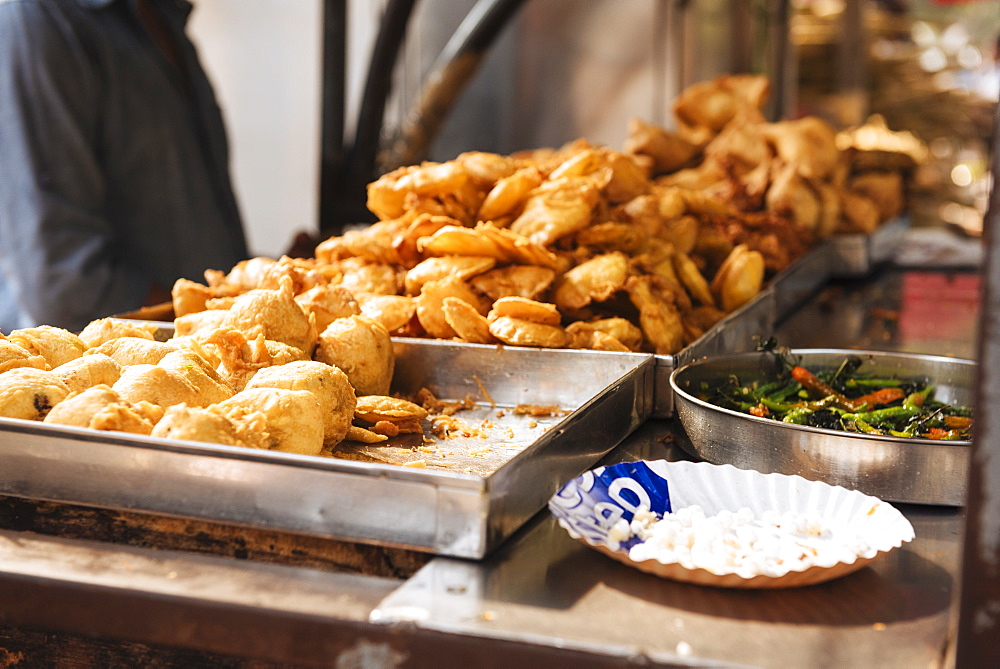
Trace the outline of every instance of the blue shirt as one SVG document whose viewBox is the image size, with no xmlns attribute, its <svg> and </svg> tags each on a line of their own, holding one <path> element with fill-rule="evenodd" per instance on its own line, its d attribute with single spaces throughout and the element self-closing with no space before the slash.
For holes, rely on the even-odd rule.
<svg viewBox="0 0 1000 669">
<path fill-rule="evenodd" d="M 249 254 L 228 172 L 228 147 L 221 113 L 194 47 L 183 31 L 192 6 L 183 0 L 151 0 L 176 48 L 173 63 L 140 21 L 134 0 L 0 0 L 0 332 L 43 323 L 78 330 L 91 320 L 141 307 L 153 285 L 169 288 L 179 276 L 202 281 L 205 268 L 227 270 Z"/>
</svg>

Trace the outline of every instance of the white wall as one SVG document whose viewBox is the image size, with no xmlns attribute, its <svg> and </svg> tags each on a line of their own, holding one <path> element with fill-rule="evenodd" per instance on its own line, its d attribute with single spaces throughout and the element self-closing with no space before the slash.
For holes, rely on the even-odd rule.
<svg viewBox="0 0 1000 669">
<path fill-rule="evenodd" d="M 252 254 L 274 256 L 284 253 L 297 230 L 315 231 L 317 224 L 320 136 L 320 79 L 322 18 L 320 0 L 196 0 L 188 30 L 199 49 L 201 59 L 214 84 L 229 132 L 232 174 Z"/>
</svg>

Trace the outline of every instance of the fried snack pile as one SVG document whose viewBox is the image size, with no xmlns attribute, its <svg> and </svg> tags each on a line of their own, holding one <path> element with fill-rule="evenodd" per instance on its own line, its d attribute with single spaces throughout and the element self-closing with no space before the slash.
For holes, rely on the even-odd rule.
<svg viewBox="0 0 1000 669">
<path fill-rule="evenodd" d="M 332 319 L 359 316 L 380 322 L 393 335 L 449 339 L 473 343 L 676 354 L 720 320 L 758 294 L 767 278 L 790 264 L 815 242 L 837 231 L 869 231 L 896 211 L 889 195 L 875 199 L 870 192 L 897 193 L 901 185 L 895 177 L 864 181 L 852 172 L 854 149 L 841 151 L 832 129 L 816 117 L 768 124 L 760 114 L 770 86 L 763 76 L 729 76 L 689 87 L 673 105 L 678 128 L 675 133 L 634 120 L 623 152 L 578 140 L 564 147 L 506 155 L 468 151 L 447 162 L 401 167 L 368 184 L 367 205 L 380 221 L 320 242 L 313 259 L 250 259 L 227 272 L 207 271 L 205 285 L 181 280 L 173 289 L 173 305 L 179 322 L 219 319 L 212 310 L 247 291 L 276 285 L 280 277 L 290 277 L 297 302 L 324 328 Z M 317 359 L 350 366 L 327 347 Z"/>
<path fill-rule="evenodd" d="M 237 295 L 214 298 L 200 305 L 206 309 L 175 319 L 176 336 L 166 341 L 156 341 L 157 326 L 109 318 L 91 322 L 80 334 L 49 326 L 16 330 L 0 338 L 0 416 L 95 429 L 313 455 L 334 449 L 346 438 L 375 444 L 403 432 L 422 432 L 420 421 L 428 411 L 407 401 L 387 396 L 395 362 L 388 331 L 382 324 L 359 315 L 355 301 L 339 289 L 309 294 L 300 302 L 287 275 L 270 287 L 251 288 Z M 353 306 L 345 312 L 335 300 L 346 299 Z"/>
</svg>

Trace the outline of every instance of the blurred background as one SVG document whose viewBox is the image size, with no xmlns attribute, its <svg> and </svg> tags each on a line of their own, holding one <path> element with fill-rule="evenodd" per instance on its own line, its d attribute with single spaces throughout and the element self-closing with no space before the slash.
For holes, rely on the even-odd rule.
<svg viewBox="0 0 1000 669">
<path fill-rule="evenodd" d="M 766 73 L 772 80 L 771 120 L 814 114 L 845 130 L 874 119 L 894 131 L 910 131 L 923 158 L 909 188 L 913 225 L 948 225 L 974 236 L 980 232 L 988 194 L 990 134 L 1000 87 L 1000 1 L 986 0 L 534 0 L 505 3 L 509 15 L 486 30 L 488 44 L 444 95 L 436 74 L 455 52 L 455 42 L 487 5 L 504 8 L 502 2 L 437 0 L 403 3 L 386 0 L 196 0 L 190 29 L 216 87 L 230 133 L 234 178 L 253 254 L 277 257 L 298 230 L 319 234 L 363 216 L 363 184 L 385 169 L 422 160 L 448 160 L 466 149 L 509 153 L 521 149 L 556 146 L 580 137 L 620 150 L 631 117 L 671 128 L 670 102 L 686 85 L 725 73 Z M 382 123 L 375 128 L 378 153 L 372 160 L 350 161 L 373 54 L 386 8 L 407 14 L 392 71 L 378 71 L 387 87 Z M 446 101 L 439 126 L 418 113 L 429 91 Z M 423 134 L 412 134 L 414 115 L 425 122 Z M 331 35 L 343 51 L 330 60 Z M 337 104 L 336 123 L 329 124 L 331 101 Z"/>
</svg>

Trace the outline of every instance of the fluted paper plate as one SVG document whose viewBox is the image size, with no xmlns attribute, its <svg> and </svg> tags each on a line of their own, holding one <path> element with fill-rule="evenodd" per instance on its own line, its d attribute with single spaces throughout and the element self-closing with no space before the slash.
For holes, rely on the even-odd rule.
<svg viewBox="0 0 1000 669">
<path fill-rule="evenodd" d="M 657 460 L 625 463 L 591 470 L 567 483 L 549 502 L 550 510 L 570 536 L 617 560 L 642 571 L 678 581 L 731 588 L 788 588 L 820 583 L 852 573 L 914 538 L 913 526 L 897 509 L 880 499 L 841 487 L 784 474 L 765 474 L 728 465 Z M 616 550 L 608 543 L 608 533 L 619 519 L 631 520 L 635 512 L 643 508 L 651 510 L 659 517 L 674 510 L 693 505 L 699 505 L 708 517 L 725 510 L 736 512 L 745 506 L 758 515 L 767 510 L 815 515 L 830 527 L 851 527 L 867 544 L 869 549 L 850 561 L 827 560 L 801 570 L 772 575 L 762 574 L 746 577 L 736 573 L 716 573 L 700 568 L 689 569 L 675 562 L 661 562 L 655 559 L 633 561 L 627 550 L 640 539 L 632 539 Z"/>
</svg>

